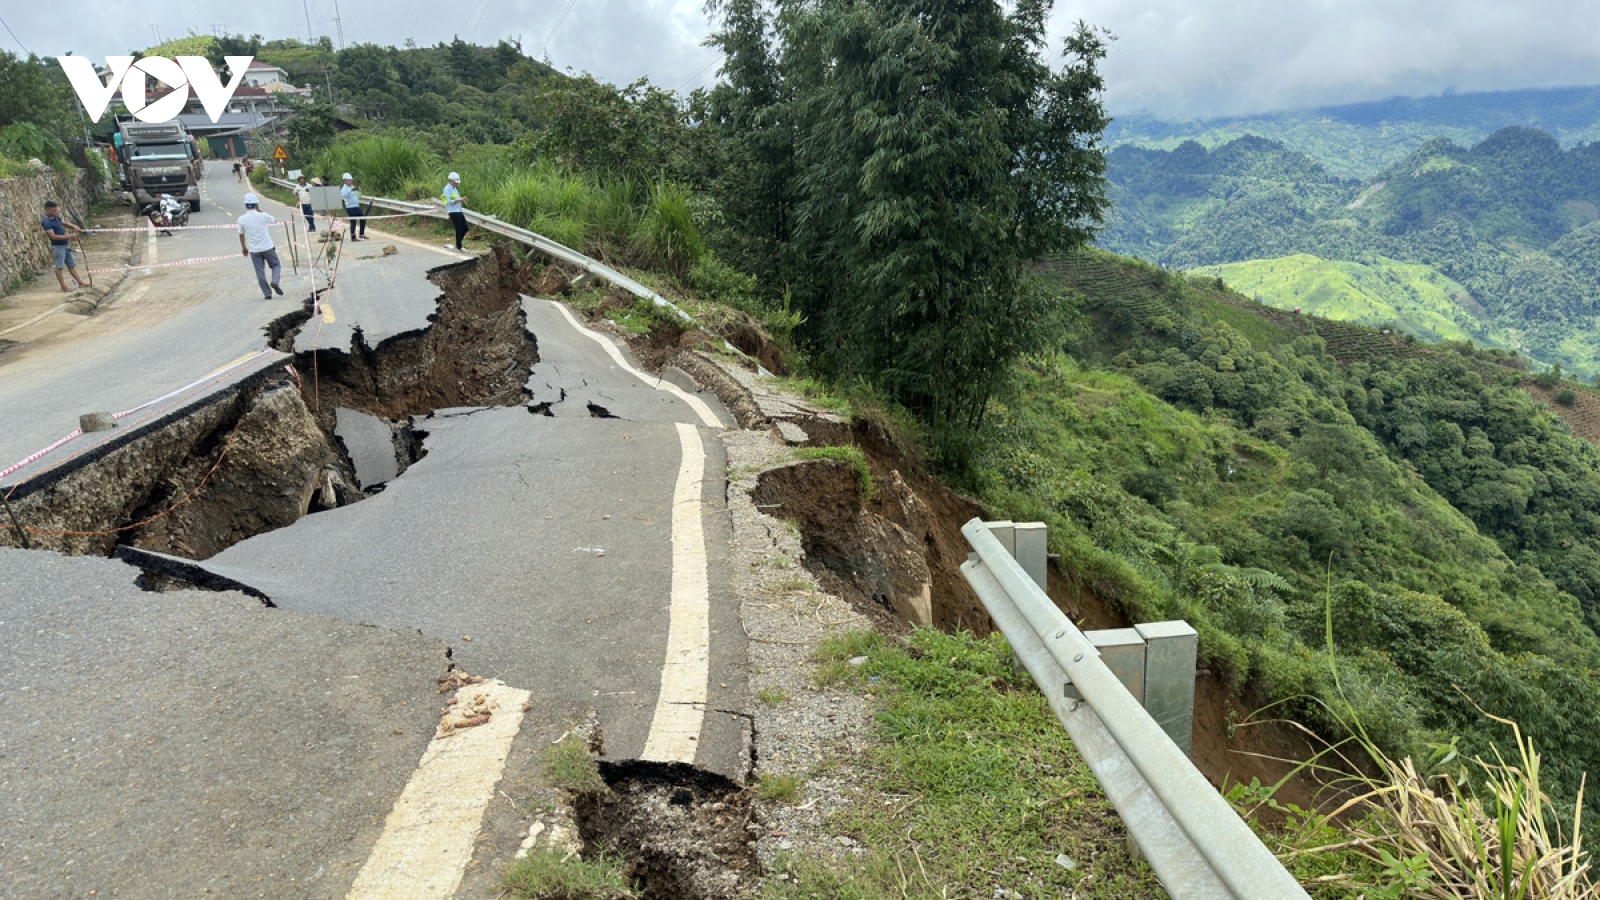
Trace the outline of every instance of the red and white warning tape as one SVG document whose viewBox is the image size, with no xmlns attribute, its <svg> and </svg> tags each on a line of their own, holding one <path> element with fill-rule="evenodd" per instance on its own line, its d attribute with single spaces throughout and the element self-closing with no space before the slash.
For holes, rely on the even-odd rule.
<svg viewBox="0 0 1600 900">
<path fill-rule="evenodd" d="M 218 224 L 214 225 L 161 226 L 149 225 L 130 227 L 102 227 L 82 229 L 87 233 L 138 232 L 145 232 L 153 228 L 160 231 L 191 230 L 222 229 L 237 229 L 237 224 Z"/>
<path fill-rule="evenodd" d="M 265 356 L 277 352 L 270 349 L 263 349 L 250 354 L 176 390 L 126 411 L 113 414 L 112 419 L 121 419 L 184 394 L 194 389 L 224 376 Z M 48 455 L 83 434 L 81 428 L 73 431 L 50 445 L 34 453 L 15 464 L 0 471 L 0 480 Z"/>
<path fill-rule="evenodd" d="M 242 254 L 231 254 L 227 255 L 196 258 L 163 263 L 129 265 L 93 270 L 89 270 L 89 274 L 103 273 L 117 271 L 129 271 L 182 266 L 226 260 L 243 258 Z"/>
</svg>

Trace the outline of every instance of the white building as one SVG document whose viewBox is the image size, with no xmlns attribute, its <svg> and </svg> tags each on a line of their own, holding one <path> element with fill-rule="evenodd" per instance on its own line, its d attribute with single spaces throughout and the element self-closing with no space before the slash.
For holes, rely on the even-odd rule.
<svg viewBox="0 0 1600 900">
<path fill-rule="evenodd" d="M 247 68 L 244 78 L 244 84 L 253 87 L 261 87 L 274 82 L 287 82 L 288 74 L 284 69 L 262 62 L 253 58 Z"/>
</svg>

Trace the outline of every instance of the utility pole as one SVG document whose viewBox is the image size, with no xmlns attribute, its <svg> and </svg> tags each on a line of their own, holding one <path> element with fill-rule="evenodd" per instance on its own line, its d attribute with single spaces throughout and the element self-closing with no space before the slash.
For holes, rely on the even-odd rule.
<svg viewBox="0 0 1600 900">
<path fill-rule="evenodd" d="M 330 107 L 335 105 L 333 90 L 331 86 L 331 67 L 325 65 L 324 70 L 327 81 L 328 100 Z"/>
<path fill-rule="evenodd" d="M 303 11 L 305 16 L 308 34 L 307 46 L 315 45 L 315 37 L 312 30 L 311 21 L 309 15 L 309 11 L 308 0 L 303 0 Z"/>
<path fill-rule="evenodd" d="M 159 27 L 156 23 L 149 23 L 152 30 L 153 45 L 157 46 L 163 43 L 160 36 Z"/>
<path fill-rule="evenodd" d="M 338 44 L 340 50 L 344 49 L 345 44 L 342 32 L 342 27 L 339 8 L 337 0 L 334 0 L 335 15 L 334 19 Z"/>
</svg>

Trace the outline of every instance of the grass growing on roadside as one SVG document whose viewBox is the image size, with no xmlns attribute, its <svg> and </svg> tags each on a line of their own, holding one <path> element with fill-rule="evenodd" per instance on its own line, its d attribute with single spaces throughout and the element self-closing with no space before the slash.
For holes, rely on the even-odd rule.
<svg viewBox="0 0 1600 900">
<path fill-rule="evenodd" d="M 789 696 L 787 692 L 780 688 L 767 688 L 760 691 L 757 695 L 758 700 L 770 707 L 775 708 L 782 704 Z"/>
<path fill-rule="evenodd" d="M 612 858 L 602 857 L 592 860 L 566 859 L 562 852 L 554 850 L 532 851 L 524 858 L 515 862 L 504 871 L 501 883 L 511 896 L 520 900 L 633 900 L 639 895 L 630 887 L 624 872 L 624 864 Z"/>
<path fill-rule="evenodd" d="M 784 863 L 790 881 L 770 881 L 766 896 L 773 899 L 989 897 L 998 888 L 1026 898 L 1072 896 L 1085 900 L 1166 897 L 1146 866 L 1130 856 L 1122 826 L 1042 697 L 1013 667 L 1008 646 L 998 635 L 985 640 L 920 629 L 903 645 L 870 631 L 833 636 L 818 649 L 818 663 L 839 666 L 839 680 L 880 695 L 876 716 L 879 741 L 864 754 L 884 799 L 857 804 L 833 817 L 829 825 L 869 849 L 861 855 L 844 859 L 799 855 Z M 1073 861 L 1070 869 L 1055 861 L 1060 854 Z M 849 659 L 867 656 L 863 665 L 849 667 Z"/>
<path fill-rule="evenodd" d="M 794 451 L 796 457 L 803 460 L 829 459 L 847 462 L 854 468 L 861 491 L 863 503 L 870 501 L 874 495 L 874 487 L 871 473 L 863 452 L 856 446 L 834 446 L 832 447 L 810 447 L 800 448 Z"/>
<path fill-rule="evenodd" d="M 578 793 L 595 793 L 607 791 L 608 787 L 602 777 L 585 741 L 576 734 L 568 734 L 546 751 L 542 766 L 545 777 L 554 786 Z"/>
<path fill-rule="evenodd" d="M 799 776 L 790 774 L 776 774 L 762 777 L 755 786 L 755 793 L 762 799 L 782 803 L 793 803 L 799 796 L 802 780 Z"/>
</svg>

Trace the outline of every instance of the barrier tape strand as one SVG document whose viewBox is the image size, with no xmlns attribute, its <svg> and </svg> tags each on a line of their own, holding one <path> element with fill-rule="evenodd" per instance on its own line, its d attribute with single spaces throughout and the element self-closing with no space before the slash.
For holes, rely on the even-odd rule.
<svg viewBox="0 0 1600 900">
<path fill-rule="evenodd" d="M 238 368 L 249 364 L 276 350 L 264 349 L 248 355 L 178 389 L 128 410 L 113 414 L 111 419 L 119 420 L 183 394 L 229 373 Z M 0 480 L 48 455 L 83 434 L 81 428 L 73 431 L 50 445 L 34 453 L 0 472 Z"/>
</svg>

